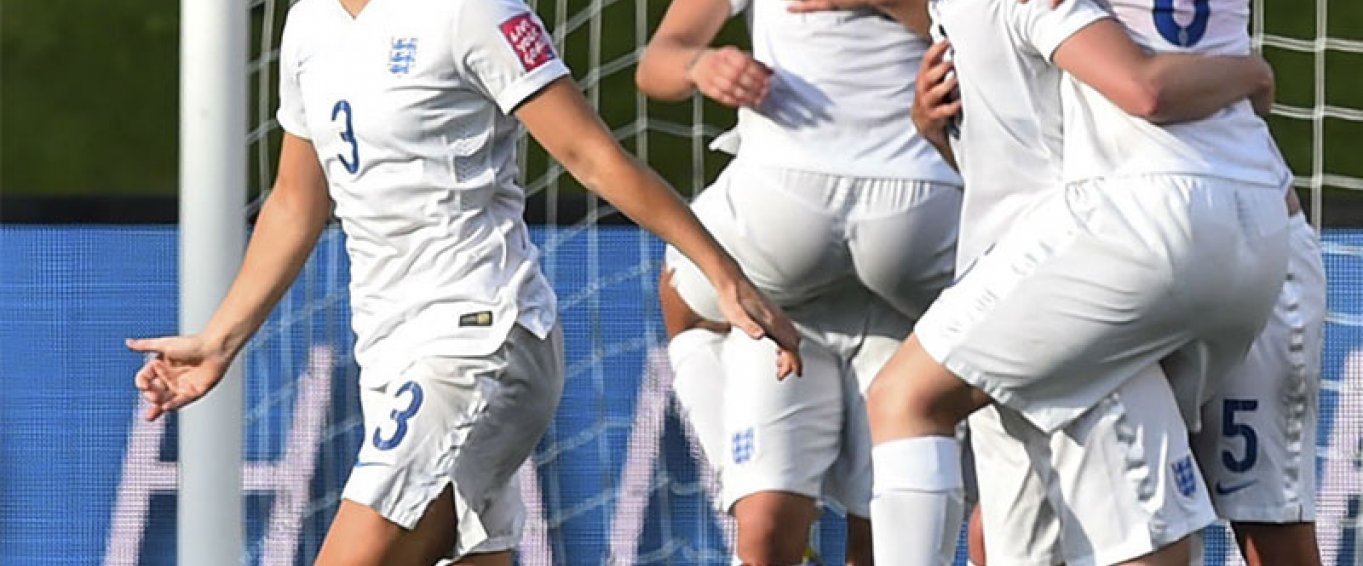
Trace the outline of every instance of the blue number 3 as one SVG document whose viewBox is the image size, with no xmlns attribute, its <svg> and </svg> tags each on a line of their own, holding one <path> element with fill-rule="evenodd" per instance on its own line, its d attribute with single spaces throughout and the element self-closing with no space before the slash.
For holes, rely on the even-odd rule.
<svg viewBox="0 0 1363 566">
<path fill-rule="evenodd" d="M 1178 23 L 1175 19 L 1174 0 L 1154 0 L 1153 17 L 1156 28 L 1162 37 L 1170 43 L 1183 47 L 1191 47 L 1197 44 L 1205 34 L 1211 13 L 1210 0 L 1193 0 L 1194 10 L 1194 16 L 1192 22 L 1186 27 Z"/>
<path fill-rule="evenodd" d="M 336 122 L 338 114 L 344 113 L 345 130 L 340 133 L 341 140 L 351 145 L 351 156 L 348 161 L 343 154 L 337 154 L 338 158 L 348 172 L 353 174 L 357 172 L 360 164 L 357 141 L 354 136 L 351 104 L 346 100 L 340 100 L 334 105 L 331 116 L 331 121 Z"/>
<path fill-rule="evenodd" d="M 391 450 L 400 444 L 407 434 L 408 430 L 408 420 L 415 416 L 423 403 L 424 395 L 422 388 L 415 382 L 409 381 L 402 385 L 398 390 L 395 397 L 411 392 L 411 398 L 405 409 L 392 411 L 390 415 L 396 426 L 391 437 L 386 439 L 382 436 L 382 427 L 376 427 L 372 439 L 374 446 L 380 450 Z"/>
</svg>

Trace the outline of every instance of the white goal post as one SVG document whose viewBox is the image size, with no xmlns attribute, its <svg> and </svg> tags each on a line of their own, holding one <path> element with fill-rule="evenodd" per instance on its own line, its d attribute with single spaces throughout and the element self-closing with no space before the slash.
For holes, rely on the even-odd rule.
<svg viewBox="0 0 1363 566">
<path fill-rule="evenodd" d="M 248 5 L 241 0 L 181 0 L 180 60 L 179 223 L 180 333 L 200 332 L 227 291 L 240 262 L 244 244 L 246 219 L 239 212 L 247 205 L 246 172 Z M 200 566 L 237 566 L 244 555 L 244 535 L 242 477 L 242 445 L 243 384 L 240 364 L 235 364 L 221 384 L 200 402 L 178 413 L 179 484 L 177 518 L 177 564 Z"/>
</svg>

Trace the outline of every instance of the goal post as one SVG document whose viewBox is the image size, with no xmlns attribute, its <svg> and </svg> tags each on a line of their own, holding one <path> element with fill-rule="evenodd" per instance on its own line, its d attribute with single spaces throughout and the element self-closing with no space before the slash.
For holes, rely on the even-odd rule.
<svg viewBox="0 0 1363 566">
<path fill-rule="evenodd" d="M 180 333 L 202 331 L 230 284 L 241 261 L 245 235 L 245 218 L 240 212 L 246 205 L 247 12 L 249 7 L 240 0 L 181 0 L 180 60 L 179 227 Z M 177 514 L 177 563 L 210 566 L 241 564 L 244 548 L 242 477 L 242 437 L 243 383 L 240 364 L 234 364 L 223 381 L 210 395 L 178 413 L 179 484 Z"/>
</svg>

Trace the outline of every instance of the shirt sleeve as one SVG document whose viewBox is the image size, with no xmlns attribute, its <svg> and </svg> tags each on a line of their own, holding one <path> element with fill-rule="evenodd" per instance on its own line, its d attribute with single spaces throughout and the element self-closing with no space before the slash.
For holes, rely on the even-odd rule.
<svg viewBox="0 0 1363 566">
<path fill-rule="evenodd" d="M 464 0 L 460 15 L 455 23 L 453 53 L 458 70 L 476 89 L 495 102 L 503 112 L 509 114 L 520 104 L 554 80 L 570 73 L 556 52 L 552 41 L 540 19 L 520 0 Z"/>
<path fill-rule="evenodd" d="M 286 21 L 280 48 L 279 107 L 276 113 L 276 119 L 284 131 L 301 138 L 311 139 L 306 123 L 306 117 L 303 104 L 298 72 L 299 44 L 297 25 L 293 23 L 296 19 L 291 17 Z"/>
<path fill-rule="evenodd" d="M 1065 0 L 1060 6 L 1052 8 L 1049 2 L 1032 2 L 1015 4 L 1013 22 L 1017 32 L 1024 42 L 1048 61 L 1051 61 L 1055 52 L 1063 42 L 1095 21 L 1112 16 L 1108 11 L 1093 0 Z"/>
</svg>

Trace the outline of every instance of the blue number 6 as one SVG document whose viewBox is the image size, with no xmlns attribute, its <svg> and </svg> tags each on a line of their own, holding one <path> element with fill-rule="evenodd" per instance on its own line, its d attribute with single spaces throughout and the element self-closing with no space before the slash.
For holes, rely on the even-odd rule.
<svg viewBox="0 0 1363 566">
<path fill-rule="evenodd" d="M 1257 410 L 1258 400 L 1250 399 L 1224 399 L 1222 418 L 1222 436 L 1230 438 L 1240 436 L 1244 438 L 1245 444 L 1245 456 L 1238 460 L 1230 450 L 1221 450 L 1222 463 L 1232 472 L 1245 472 L 1252 468 L 1257 461 L 1257 435 L 1255 431 L 1249 424 L 1236 422 L 1236 413 L 1240 411 L 1252 411 Z"/>
<path fill-rule="evenodd" d="M 358 143 L 354 136 L 351 104 L 346 100 L 340 100 L 334 105 L 330 119 L 335 122 L 339 113 L 344 113 L 345 129 L 340 134 L 340 138 L 351 146 L 351 157 L 348 161 L 345 156 L 341 154 L 336 155 L 348 172 L 353 174 L 357 172 L 360 164 L 358 150 Z"/>
<path fill-rule="evenodd" d="M 390 417 L 397 424 L 392 436 L 386 439 L 382 438 L 381 427 L 376 427 L 372 439 L 374 446 L 380 450 L 391 450 L 400 444 L 408 432 L 408 420 L 416 414 L 423 403 L 424 395 L 422 388 L 415 382 L 409 381 L 402 385 L 398 390 L 395 397 L 410 392 L 411 397 L 406 409 L 392 411 Z"/>
<path fill-rule="evenodd" d="M 1210 0 L 1193 0 L 1194 10 L 1194 16 L 1192 22 L 1186 27 L 1179 24 L 1174 17 L 1174 0 L 1154 0 L 1153 11 L 1153 17 L 1156 28 L 1162 37 L 1169 43 L 1183 47 L 1191 47 L 1198 43 L 1205 34 L 1211 13 Z"/>
</svg>

